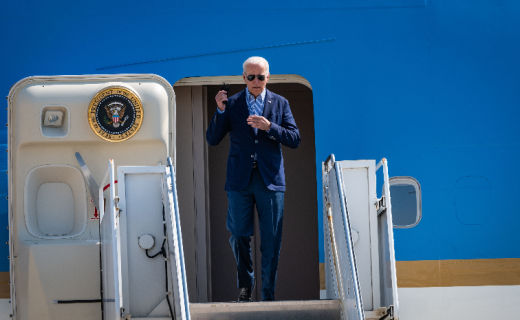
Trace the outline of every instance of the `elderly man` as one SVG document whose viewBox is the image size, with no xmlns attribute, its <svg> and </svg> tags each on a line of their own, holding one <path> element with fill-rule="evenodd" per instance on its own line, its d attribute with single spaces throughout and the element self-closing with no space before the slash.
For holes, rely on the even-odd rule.
<svg viewBox="0 0 520 320">
<path fill-rule="evenodd" d="M 251 301 L 251 293 L 254 286 L 254 276 L 251 253 L 250 240 L 254 230 L 254 205 L 256 205 L 260 227 L 262 263 L 262 301 L 274 300 L 275 284 L 281 241 L 285 184 L 285 178 L 281 144 L 295 149 L 300 143 L 300 136 L 288 102 L 285 98 L 266 89 L 266 85 L 269 79 L 269 64 L 263 57 L 250 57 L 243 64 L 243 78 L 247 88 L 228 98 L 226 91 L 220 90 L 216 96 L 217 109 L 207 129 L 206 137 L 209 145 L 217 145 L 229 131 L 230 143 L 225 190 L 227 191 L 228 203 L 227 228 L 231 234 L 229 241 L 235 257 L 237 266 L 239 295 L 238 301 Z"/>
</svg>

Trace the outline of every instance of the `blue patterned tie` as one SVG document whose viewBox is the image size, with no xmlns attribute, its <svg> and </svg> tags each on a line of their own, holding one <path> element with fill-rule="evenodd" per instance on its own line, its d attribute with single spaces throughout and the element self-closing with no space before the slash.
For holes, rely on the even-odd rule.
<svg viewBox="0 0 520 320">
<path fill-rule="evenodd" d="M 251 115 L 261 115 L 261 101 L 260 103 L 261 98 L 259 97 L 256 99 L 255 100 L 253 96 L 251 96 L 250 103 L 249 107 L 248 107 L 250 116 Z M 256 136 L 259 128 L 253 128 Z"/>
<path fill-rule="evenodd" d="M 256 99 L 252 98 L 250 103 L 249 110 L 250 115 L 261 115 L 261 111 L 260 113 L 261 107 L 260 98 Z"/>
</svg>

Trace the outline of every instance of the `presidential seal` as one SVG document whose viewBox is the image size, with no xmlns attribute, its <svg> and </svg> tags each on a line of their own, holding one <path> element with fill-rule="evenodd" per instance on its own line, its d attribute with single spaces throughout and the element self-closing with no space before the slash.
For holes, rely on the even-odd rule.
<svg viewBox="0 0 520 320">
<path fill-rule="evenodd" d="M 141 127 L 143 116 L 142 102 L 136 94 L 128 88 L 118 86 L 104 89 L 97 93 L 95 97 L 91 100 L 88 110 L 88 119 L 91 129 L 102 139 L 112 142 L 117 142 L 124 141 L 134 136 Z"/>
</svg>

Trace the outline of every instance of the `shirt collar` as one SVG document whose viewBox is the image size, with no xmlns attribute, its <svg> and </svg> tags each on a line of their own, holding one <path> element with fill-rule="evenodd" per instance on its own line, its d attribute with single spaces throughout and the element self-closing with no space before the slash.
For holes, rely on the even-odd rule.
<svg viewBox="0 0 520 320">
<path fill-rule="evenodd" d="M 260 95 L 256 98 L 262 105 L 265 99 L 266 94 L 266 90 L 264 87 L 264 89 Z M 255 99 L 255 97 L 251 94 L 247 88 L 246 89 L 246 99 L 248 103 L 254 101 Z"/>
</svg>

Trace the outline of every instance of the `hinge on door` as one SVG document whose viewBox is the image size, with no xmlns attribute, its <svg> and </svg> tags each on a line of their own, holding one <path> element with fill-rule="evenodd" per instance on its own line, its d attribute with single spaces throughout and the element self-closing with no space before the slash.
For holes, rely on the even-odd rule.
<svg viewBox="0 0 520 320">
<path fill-rule="evenodd" d="M 386 313 L 381 317 L 377 320 L 394 320 L 394 307 L 395 306 L 391 305 L 386 309 Z"/>
<path fill-rule="evenodd" d="M 377 200 L 375 204 L 377 212 L 378 216 L 386 210 L 386 199 L 384 195 L 379 199 Z"/>
<path fill-rule="evenodd" d="M 328 183 L 326 182 L 324 182 L 323 190 L 324 200 L 327 205 L 329 202 L 328 189 L 329 191 Z"/>
<path fill-rule="evenodd" d="M 114 205 L 117 217 L 119 217 L 121 212 L 120 208 L 119 207 L 119 203 L 120 199 L 119 196 L 115 196 L 114 199 Z"/>
<path fill-rule="evenodd" d="M 330 154 L 324 162 L 324 165 L 325 173 L 329 173 L 332 169 L 333 168 L 335 163 L 335 159 L 334 154 Z"/>
<path fill-rule="evenodd" d="M 131 314 L 125 312 L 125 308 L 123 307 L 121 307 L 120 310 L 120 318 L 124 320 L 128 320 L 131 319 Z"/>
</svg>

